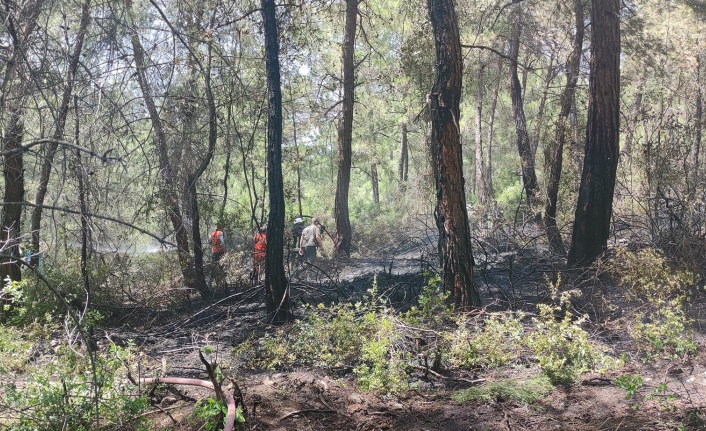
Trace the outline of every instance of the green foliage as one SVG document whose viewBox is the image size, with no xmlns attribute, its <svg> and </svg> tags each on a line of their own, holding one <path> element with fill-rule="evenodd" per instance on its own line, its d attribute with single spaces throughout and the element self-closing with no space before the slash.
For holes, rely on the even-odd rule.
<svg viewBox="0 0 706 431">
<path fill-rule="evenodd" d="M 642 378 L 638 375 L 625 375 L 619 377 L 615 379 L 615 383 L 616 387 L 626 390 L 626 399 L 632 399 L 638 391 L 642 388 L 644 384 Z"/>
<path fill-rule="evenodd" d="M 23 333 L 13 327 L 4 325 L 0 325 L 0 352 L 3 352 L 0 356 L 0 374 L 4 374 L 21 371 L 25 366 L 31 354 L 33 342 L 27 340 Z"/>
<path fill-rule="evenodd" d="M 647 354 L 647 359 L 661 357 L 668 359 L 677 359 L 696 352 L 698 346 L 693 338 L 693 331 L 688 327 L 694 322 L 686 317 L 680 298 L 670 300 L 653 300 L 654 309 L 647 313 L 636 313 L 634 322 L 630 327 L 630 335 L 636 342 L 639 350 Z"/>
<path fill-rule="evenodd" d="M 462 391 L 457 392 L 452 395 L 453 400 L 460 403 L 466 403 L 470 402 L 483 403 L 492 401 L 499 402 L 511 401 L 526 404 L 534 404 L 541 400 L 553 390 L 553 386 L 550 381 L 545 375 L 526 380 L 514 379 L 504 379 L 492 382 L 482 386 L 474 386 Z"/>
<path fill-rule="evenodd" d="M 647 401 L 657 399 L 663 409 L 672 409 L 676 398 L 675 394 L 670 393 L 666 383 L 660 383 L 648 391 L 646 395 L 637 397 L 645 387 L 643 380 L 639 375 L 624 375 L 615 379 L 615 383 L 616 387 L 624 389 L 626 393 L 625 399 L 630 400 L 637 400 L 632 406 L 632 410 L 637 410 L 643 401 Z"/>
<path fill-rule="evenodd" d="M 612 276 L 616 279 L 628 299 L 639 300 L 643 302 L 658 301 L 685 294 L 687 288 L 695 283 L 697 277 L 689 272 L 676 269 L 669 265 L 664 255 L 657 250 L 650 248 L 637 251 L 631 251 L 621 247 L 616 253 L 615 257 L 609 261 L 607 267 Z"/>
<path fill-rule="evenodd" d="M 208 399 L 199 401 L 195 407 L 195 412 L 197 416 L 205 421 L 204 428 L 207 431 L 215 431 L 223 428 L 227 412 L 227 406 L 225 402 L 221 401 L 216 401 L 214 398 L 210 397 Z M 242 411 L 242 407 L 238 406 L 236 413 L 236 423 L 245 423 Z"/>
<path fill-rule="evenodd" d="M 391 314 L 385 313 L 367 313 L 363 316 L 364 326 L 369 328 L 368 339 L 361 345 L 360 358 L 361 363 L 353 371 L 357 374 L 360 387 L 364 390 L 386 391 L 398 393 L 408 388 L 406 373 L 408 358 L 404 351 L 395 348 L 395 343 L 401 338 L 395 327 Z"/>
<path fill-rule="evenodd" d="M 0 422 L 5 423 L 10 430 L 26 431 L 39 429 L 46 430 L 67 430 L 87 431 L 105 427 L 109 428 L 134 420 L 148 405 L 147 400 L 134 394 L 132 385 L 126 383 L 126 371 L 124 363 L 133 360 L 130 348 L 124 349 L 113 345 L 107 353 L 96 353 L 93 363 L 88 353 L 80 353 L 66 345 L 58 347 L 57 355 L 49 361 L 35 367 L 27 367 L 21 380 L 5 384 L 2 388 L 4 395 L 1 406 Z M 96 374 L 92 372 L 94 363 Z"/>
<path fill-rule="evenodd" d="M 452 307 L 448 304 L 449 292 L 444 292 L 440 277 L 438 274 L 431 275 L 427 272 L 425 276 L 428 280 L 426 285 L 419 294 L 418 301 L 418 306 L 412 306 L 404 315 L 404 320 L 410 324 L 419 324 L 423 323 L 432 324 L 440 324 L 446 319 L 450 318 L 452 314 Z"/>
<path fill-rule="evenodd" d="M 638 311 L 627 316 L 629 333 L 637 345 L 638 350 L 645 354 L 645 359 L 652 360 L 657 358 L 672 359 L 695 353 L 698 347 L 691 331 L 692 320 L 687 318 L 682 305 L 689 299 L 688 288 L 695 283 L 696 277 L 692 273 L 673 268 L 662 253 L 651 248 L 637 251 L 619 249 L 615 257 L 608 262 L 608 269 L 624 291 L 627 298 L 642 304 Z"/>
<path fill-rule="evenodd" d="M 522 323 L 523 313 L 518 312 L 514 313 L 493 313 L 481 322 L 459 322 L 458 327 L 453 333 L 446 334 L 449 345 L 449 359 L 452 365 L 464 368 L 494 368 L 506 365 L 517 359 L 522 348 L 522 342 L 525 332 Z"/>
<path fill-rule="evenodd" d="M 601 353 L 598 349 L 588 338 L 588 333 L 580 326 L 588 319 L 586 315 L 575 319 L 571 310 L 570 298 L 574 295 L 578 295 L 576 291 L 559 292 L 556 287 L 552 285 L 554 304 L 538 304 L 539 316 L 533 319 L 536 327 L 527 339 L 527 344 L 537 357 L 540 366 L 553 384 L 573 384 L 580 374 L 591 369 L 605 367 L 611 367 L 619 364 L 616 360 Z"/>
<path fill-rule="evenodd" d="M 276 332 L 263 337 L 259 347 L 258 356 L 251 361 L 252 365 L 269 369 L 274 369 L 279 367 L 290 368 L 298 365 L 334 368 L 354 366 L 354 371 L 358 376 L 361 387 L 367 390 L 376 390 L 398 392 L 407 387 L 406 370 L 408 359 L 403 350 L 395 347 L 402 337 L 395 328 L 395 319 L 393 313 L 381 305 L 374 287 L 368 300 L 354 305 L 349 304 L 335 305 L 327 307 L 322 304 L 315 308 L 309 308 L 307 318 L 296 322 L 286 330 L 281 328 Z"/>
</svg>

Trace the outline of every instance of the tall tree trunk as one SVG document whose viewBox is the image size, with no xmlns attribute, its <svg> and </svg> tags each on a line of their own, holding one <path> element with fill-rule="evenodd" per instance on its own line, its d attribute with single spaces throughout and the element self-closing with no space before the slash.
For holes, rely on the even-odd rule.
<svg viewBox="0 0 706 431">
<path fill-rule="evenodd" d="M 462 83 L 462 56 L 458 24 L 452 0 L 427 0 L 434 35 L 436 58 L 436 79 L 430 95 L 430 103 L 432 123 L 432 136 L 431 141 L 432 151 L 438 154 L 435 158 L 438 220 L 442 221 L 445 235 L 443 284 L 445 288 L 451 293 L 454 304 L 459 308 L 481 305 L 480 297 L 475 287 L 473 273 L 474 260 L 472 255 L 471 240 L 466 205 L 459 126 Z"/>
<path fill-rule="evenodd" d="M 697 92 L 696 97 L 695 116 L 694 120 L 695 124 L 695 133 L 693 147 L 691 153 L 691 165 L 690 170 L 691 172 L 689 189 L 689 200 L 693 202 L 696 196 L 696 191 L 697 187 L 700 182 L 700 151 L 702 138 L 703 116 L 703 95 L 700 77 L 701 73 L 701 55 L 697 53 L 696 62 L 696 90 Z"/>
<path fill-rule="evenodd" d="M 232 119 L 232 104 L 229 105 L 227 109 L 226 128 L 226 160 L 224 165 L 223 190 L 223 195 L 221 207 L 218 214 L 218 222 L 222 222 L 224 221 L 227 204 L 229 189 L 228 187 L 231 165 L 232 150 L 233 146 L 230 124 Z"/>
<path fill-rule="evenodd" d="M 630 109 L 628 121 L 627 119 L 625 138 L 622 152 L 626 157 L 631 157 L 634 137 L 642 106 L 644 88 L 648 76 L 646 72 L 643 72 L 638 83 L 635 95 Z"/>
<path fill-rule="evenodd" d="M 376 205 L 380 203 L 379 188 L 379 178 L 377 166 L 377 162 L 373 161 L 371 165 L 371 177 L 373 197 L 373 201 Z"/>
<path fill-rule="evenodd" d="M 184 224 L 182 212 L 179 203 L 178 186 L 175 181 L 173 169 L 169 160 L 167 139 L 152 93 L 146 74 L 147 67 L 143 48 L 136 30 L 132 7 L 132 0 L 125 0 L 127 11 L 130 16 L 130 32 L 137 78 L 153 128 L 153 140 L 157 152 L 161 178 L 160 187 L 163 201 L 174 232 L 180 269 L 186 286 L 193 289 L 197 287 L 191 259 L 188 233 Z"/>
<path fill-rule="evenodd" d="M 491 101 L 491 105 L 488 111 L 488 119 L 487 136 L 485 148 L 485 172 L 486 176 L 485 183 L 487 194 L 486 202 L 490 204 L 494 201 L 493 181 L 492 170 L 492 149 L 496 110 L 500 87 L 501 80 L 498 78 L 496 84 Z M 498 77 L 502 75 L 503 63 L 502 61 L 498 61 Z"/>
<path fill-rule="evenodd" d="M 580 70 L 580 63 L 583 46 L 584 32 L 584 17 L 582 0 L 574 0 L 575 31 L 572 52 L 568 60 L 566 69 L 567 81 L 562 95 L 560 112 L 556 124 L 555 140 L 552 145 L 548 144 L 545 149 L 545 158 L 549 173 L 547 181 L 547 200 L 545 206 L 544 225 L 551 251 L 557 255 L 565 256 L 566 252 L 556 220 L 559 187 L 563 163 L 563 153 L 568 134 L 570 139 L 574 136 L 570 131 L 570 117 Z"/>
<path fill-rule="evenodd" d="M 401 150 L 399 162 L 398 167 L 398 178 L 401 183 L 407 182 L 408 178 L 409 153 L 408 144 L 408 128 L 405 122 L 401 127 L 402 138 L 401 145 Z"/>
<path fill-rule="evenodd" d="M 478 68 L 476 84 L 475 119 L 475 172 L 477 188 L 477 194 L 478 202 L 481 207 L 485 207 L 487 200 L 487 194 L 485 180 L 486 179 L 483 153 L 482 124 L 484 89 L 484 77 L 485 66 L 482 54 L 478 55 Z"/>
<path fill-rule="evenodd" d="M 542 138 L 542 134 L 544 123 L 544 118 L 546 109 L 546 103 L 550 90 L 550 86 L 557 74 L 557 69 L 554 63 L 554 52 L 552 52 L 550 58 L 545 78 L 542 94 L 536 116 L 534 135 L 531 140 L 532 154 L 536 161 L 536 154 L 540 141 Z"/>
<path fill-rule="evenodd" d="M 592 31 L 592 49 L 590 69 L 588 116 L 586 136 L 584 165 L 575 216 L 572 241 L 568 259 L 568 265 L 591 264 L 606 248 L 609 235 L 619 150 L 620 39 L 619 18 L 620 0 L 594 0 L 591 13 Z"/>
<path fill-rule="evenodd" d="M 2 230 L 1 235 L 3 254 L 14 256 L 19 256 L 19 241 L 21 222 L 22 204 L 25 192 L 24 183 L 23 152 L 19 151 L 12 154 L 6 153 L 11 150 L 20 150 L 24 133 L 23 108 L 22 110 L 23 101 L 19 100 L 9 111 L 9 117 L 2 148 L 5 152 L 3 157 L 4 165 L 3 175 L 4 181 L 4 204 L 2 208 Z M 20 267 L 15 260 L 3 257 L 0 261 L 0 287 L 8 277 L 13 281 L 21 281 Z"/>
<path fill-rule="evenodd" d="M 194 266 L 196 287 L 203 298 L 209 298 L 212 293 L 206 281 L 203 258 L 203 242 L 201 238 L 200 219 L 200 215 L 198 203 L 197 184 L 198 181 L 205 171 L 213 158 L 217 141 L 217 112 L 211 84 L 211 66 L 212 48 L 209 44 L 206 69 L 202 71 L 204 74 L 206 98 L 207 98 L 209 131 L 208 136 L 208 148 L 205 156 L 201 163 L 194 173 L 189 176 L 189 192 L 191 201 L 192 237 L 192 241 L 194 249 Z"/>
<path fill-rule="evenodd" d="M 75 81 L 84 40 L 90 20 L 90 10 L 91 0 L 85 0 L 82 9 L 80 22 L 73 51 L 70 59 L 67 79 L 62 96 L 61 102 L 56 120 L 55 130 L 53 136 L 54 141 L 58 141 L 63 139 L 66 121 L 70 107 L 72 93 Z M 32 212 L 31 224 L 32 236 L 32 249 L 35 253 L 40 251 L 40 235 L 43 206 L 46 195 L 54 158 L 58 148 L 58 142 L 52 142 L 47 146 L 41 170 L 40 178 L 35 199 L 35 206 Z"/>
<path fill-rule="evenodd" d="M 0 238 L 5 254 L 19 256 L 19 239 L 21 231 L 22 203 L 25 199 L 23 151 L 20 151 L 24 133 L 24 87 L 17 71 L 19 64 L 24 57 L 23 50 L 29 37 L 37 27 L 37 19 L 44 3 L 44 0 L 39 0 L 13 15 L 12 5 L 16 3 L 4 0 L 0 6 L 0 17 L 11 39 L 12 51 L 4 66 L 4 72 L 0 94 L 0 113 L 9 112 L 8 121 L 4 130 L 5 136 L 0 135 L 0 150 L 19 150 L 15 153 L 3 155 L 3 171 L 4 189 Z M 21 281 L 20 267 L 11 259 L 1 258 L 0 263 L 0 289 L 6 278 L 16 281 Z M 6 106 L 10 93 L 17 97 L 11 108 L 6 111 Z M 25 20 L 21 26 L 16 26 L 15 16 Z"/>
<path fill-rule="evenodd" d="M 297 215 L 303 215 L 302 200 L 301 173 L 301 159 L 298 142 L 295 111 L 293 109 L 292 114 L 293 140 L 294 144 L 296 161 L 295 168 L 296 172 L 297 196 L 297 206 L 298 210 Z M 291 85 L 289 88 L 291 97 Z"/>
<path fill-rule="evenodd" d="M 350 221 L 348 203 L 352 157 L 352 134 L 353 122 L 355 81 L 354 56 L 357 25 L 358 0 L 346 0 L 346 12 L 344 36 L 342 51 L 343 75 L 342 79 L 343 93 L 341 119 L 338 126 L 338 170 L 335 200 L 336 240 L 335 246 L 337 255 L 343 255 L 350 257 L 352 238 L 352 231 Z"/>
<path fill-rule="evenodd" d="M 82 161 L 82 155 L 80 151 L 76 149 L 76 160 L 75 173 L 78 185 L 81 229 L 81 256 L 80 267 L 85 295 L 85 302 L 84 309 L 87 310 L 91 307 L 92 297 L 92 292 L 90 282 L 90 274 L 88 266 L 89 258 L 90 236 L 88 215 L 89 211 L 86 194 L 85 173 Z M 78 97 L 74 95 L 73 99 L 75 127 L 74 130 L 74 143 L 80 146 L 80 127 L 78 103 Z"/>
<path fill-rule="evenodd" d="M 536 201 L 537 181 L 535 169 L 535 163 L 526 122 L 522 92 L 522 87 L 518 75 L 518 66 L 517 62 L 519 54 L 520 41 L 520 37 L 522 26 L 520 19 L 520 9 L 514 10 L 513 28 L 511 38 L 510 52 L 509 56 L 511 60 L 509 65 L 510 73 L 510 85 L 513 114 L 516 132 L 516 143 L 521 161 L 521 174 L 522 182 L 526 195 L 527 203 L 530 212 L 534 211 Z"/>
<path fill-rule="evenodd" d="M 280 75 L 278 31 L 274 0 L 262 0 L 262 12 L 264 24 L 266 65 L 268 93 L 268 143 L 267 147 L 269 198 L 270 209 L 269 213 L 265 267 L 266 305 L 268 315 L 273 323 L 284 323 L 292 318 L 289 290 L 283 264 L 284 230 L 285 208 L 282 169 L 281 149 L 282 139 L 282 101 Z"/>
</svg>

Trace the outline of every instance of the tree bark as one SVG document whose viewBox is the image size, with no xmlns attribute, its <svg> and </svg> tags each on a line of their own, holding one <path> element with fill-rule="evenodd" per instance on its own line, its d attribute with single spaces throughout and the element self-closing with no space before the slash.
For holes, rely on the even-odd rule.
<svg viewBox="0 0 706 431">
<path fill-rule="evenodd" d="M 268 132 L 267 147 L 269 198 L 270 212 L 269 212 L 265 266 L 266 307 L 269 318 L 273 323 L 282 323 L 292 319 L 291 306 L 291 300 L 283 263 L 285 205 L 283 184 L 281 151 L 282 139 L 282 101 L 280 75 L 278 31 L 274 0 L 262 0 L 262 12 L 264 24 L 266 67 L 268 94 Z"/>
<path fill-rule="evenodd" d="M 568 265 L 583 265 L 592 263 L 607 248 L 619 153 L 620 38 L 619 20 L 620 0 L 594 0 L 591 13 L 592 31 L 592 48 L 589 85 L 589 100 L 584 163 L 574 223 L 572 241 L 568 259 Z"/>
<path fill-rule="evenodd" d="M 193 289 L 197 287 L 191 259 L 188 234 L 183 221 L 183 217 L 179 202 L 179 197 L 172 167 L 168 155 L 168 146 L 167 139 L 160 116 L 153 98 L 151 89 L 145 73 L 147 67 L 143 48 L 136 30 L 132 7 L 132 0 L 125 0 L 127 11 L 130 16 L 130 32 L 137 78 L 153 128 L 153 140 L 158 156 L 158 162 L 162 179 L 160 186 L 164 204 L 174 232 L 180 269 L 186 286 Z"/>
<path fill-rule="evenodd" d="M 584 35 L 584 17 L 582 0 L 574 0 L 575 32 L 572 51 L 568 60 L 566 69 L 567 81 L 561 99 L 560 113 L 556 123 L 555 139 L 552 145 L 547 145 L 545 149 L 545 158 L 549 173 L 547 181 L 547 200 L 545 206 L 545 212 L 543 220 L 551 252 L 565 257 L 566 252 L 556 220 L 557 212 L 559 186 L 563 163 L 563 153 L 567 137 L 571 139 L 573 135 L 570 131 L 570 116 L 575 96 L 575 92 L 579 74 Z"/>
<path fill-rule="evenodd" d="M 476 84 L 475 119 L 475 172 L 477 188 L 476 195 L 480 206 L 485 207 L 487 200 L 487 194 L 485 180 L 486 179 L 483 153 L 482 124 L 483 107 L 485 66 L 482 54 L 478 55 L 478 68 Z"/>
<path fill-rule="evenodd" d="M 486 200 L 490 205 L 494 200 L 492 168 L 492 149 L 496 110 L 500 87 L 501 80 L 498 78 L 491 101 L 491 105 L 488 111 L 488 119 L 485 159 L 486 178 L 485 181 L 487 196 Z M 498 76 L 502 76 L 503 63 L 502 61 L 498 61 Z"/>
<path fill-rule="evenodd" d="M 355 74 L 354 55 L 357 24 L 358 0 L 346 0 L 346 8 L 344 37 L 342 49 L 343 76 L 342 78 L 343 94 L 341 118 L 338 125 L 338 170 L 335 200 L 336 240 L 335 249 L 337 255 L 343 255 L 350 257 L 352 238 L 352 231 L 350 221 L 348 203 L 352 157 L 352 136 L 355 90 Z"/>
<path fill-rule="evenodd" d="M 398 180 L 402 183 L 406 182 L 408 179 L 409 151 L 408 146 L 408 129 L 406 123 L 401 126 L 402 139 L 401 142 L 401 150 L 400 157 L 398 165 Z"/>
<path fill-rule="evenodd" d="M 24 180 L 23 151 L 12 154 L 3 155 L 4 167 L 3 173 L 4 181 L 4 204 L 2 208 L 2 230 L 1 234 L 3 254 L 19 256 L 19 240 L 21 224 L 22 203 L 25 195 Z M 19 102 L 9 110 L 9 116 L 8 125 L 3 138 L 3 148 L 4 152 L 20 148 L 23 140 L 24 130 L 22 103 Z M 2 257 L 0 261 L 0 286 L 8 278 L 13 281 L 21 281 L 20 265 L 15 260 Z"/>
<path fill-rule="evenodd" d="M 80 22 L 73 51 L 70 59 L 67 80 L 62 96 L 53 136 L 55 142 L 63 139 L 66 121 L 70 107 L 72 93 L 75 81 L 84 40 L 90 21 L 90 12 L 91 0 L 85 0 L 82 9 Z M 40 251 L 40 236 L 43 205 L 46 195 L 54 158 L 58 148 L 58 143 L 52 142 L 47 145 L 35 199 L 36 206 L 33 210 L 31 220 L 32 242 L 32 250 L 36 253 Z"/>
<path fill-rule="evenodd" d="M 446 289 L 451 293 L 454 304 L 459 308 L 481 305 L 480 298 L 474 284 L 473 271 L 473 261 L 470 232 L 466 207 L 459 124 L 462 83 L 462 56 L 458 24 L 452 0 L 427 0 L 434 35 L 436 58 L 436 79 L 430 95 L 430 103 L 432 123 L 432 133 L 431 142 L 432 152 L 438 154 L 435 158 L 438 222 L 442 223 L 445 236 L 443 282 Z"/>
<path fill-rule="evenodd" d="M 371 178 L 373 197 L 373 201 L 376 205 L 380 203 L 379 186 L 379 178 L 377 166 L 377 162 L 373 161 L 371 164 Z"/>
<path fill-rule="evenodd" d="M 700 151 L 702 138 L 703 118 L 703 94 L 700 80 L 701 60 L 701 55 L 697 53 L 696 62 L 696 101 L 694 118 L 695 126 L 695 132 L 693 147 L 691 152 L 690 183 L 688 186 L 688 193 L 689 201 L 693 202 L 696 196 L 696 192 L 697 188 L 700 183 Z"/>
<path fill-rule="evenodd" d="M 530 141 L 524 110 L 522 87 L 518 75 L 518 67 L 517 62 L 519 54 L 520 38 L 521 30 L 520 13 L 519 9 L 514 12 L 514 20 L 511 38 L 510 55 L 511 60 L 509 65 L 510 75 L 510 85 L 513 114 L 516 132 L 516 143 L 521 162 L 521 175 L 523 187 L 525 191 L 527 204 L 531 213 L 536 203 L 537 179 L 535 169 L 535 162 Z"/>
</svg>

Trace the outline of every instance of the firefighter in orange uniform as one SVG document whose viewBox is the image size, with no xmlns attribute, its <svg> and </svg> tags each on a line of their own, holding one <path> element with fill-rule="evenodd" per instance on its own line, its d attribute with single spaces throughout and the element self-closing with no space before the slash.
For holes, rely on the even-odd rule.
<svg viewBox="0 0 706 431">
<path fill-rule="evenodd" d="M 253 238 L 253 255 L 254 261 L 253 276 L 253 280 L 262 281 L 262 277 L 264 276 L 264 264 L 267 242 L 267 227 L 263 225 L 259 227 Z"/>
</svg>

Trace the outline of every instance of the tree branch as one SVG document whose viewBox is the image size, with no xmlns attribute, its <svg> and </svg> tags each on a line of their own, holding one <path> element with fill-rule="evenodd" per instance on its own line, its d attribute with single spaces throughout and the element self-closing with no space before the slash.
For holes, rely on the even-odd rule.
<svg viewBox="0 0 706 431">
<path fill-rule="evenodd" d="M 110 161 L 122 161 L 121 157 L 108 156 L 110 153 L 114 151 L 114 149 L 110 149 L 102 154 L 88 149 L 84 147 L 73 144 L 69 142 L 52 138 L 42 138 L 30 142 L 17 148 L 7 150 L 0 152 L 0 156 L 6 156 L 18 153 L 29 151 L 30 148 L 40 145 L 49 144 L 56 144 L 83 152 L 91 156 L 101 159 L 103 163 L 107 163 Z"/>
<path fill-rule="evenodd" d="M 491 47 L 486 46 L 482 45 L 473 45 L 461 44 L 462 48 L 473 49 L 482 49 L 490 51 L 501 57 L 506 59 L 529 71 L 533 71 L 534 69 L 533 67 L 521 63 L 509 56 Z"/>
<path fill-rule="evenodd" d="M 133 224 L 116 218 L 78 211 L 63 207 L 44 205 L 39 205 L 28 202 L 1 202 L 0 206 L 11 205 L 18 205 L 59 211 L 67 213 L 90 217 L 108 221 L 123 225 L 156 239 L 161 244 L 177 248 L 176 244 L 168 241 L 161 237 Z"/>
</svg>

